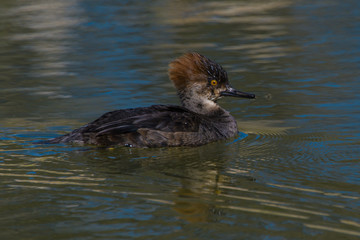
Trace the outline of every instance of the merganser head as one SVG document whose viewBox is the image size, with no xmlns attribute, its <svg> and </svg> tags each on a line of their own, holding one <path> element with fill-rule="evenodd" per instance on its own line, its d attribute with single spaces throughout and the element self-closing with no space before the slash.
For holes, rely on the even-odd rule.
<svg viewBox="0 0 360 240">
<path fill-rule="evenodd" d="M 219 64 L 196 52 L 189 52 L 169 63 L 169 76 L 176 88 L 183 105 L 193 111 L 201 113 L 205 113 L 212 110 L 208 108 L 219 107 L 215 102 L 223 96 L 229 96 L 247 98 L 255 98 L 254 94 L 242 92 L 232 88 L 228 81 L 228 77 L 226 72 Z"/>
</svg>

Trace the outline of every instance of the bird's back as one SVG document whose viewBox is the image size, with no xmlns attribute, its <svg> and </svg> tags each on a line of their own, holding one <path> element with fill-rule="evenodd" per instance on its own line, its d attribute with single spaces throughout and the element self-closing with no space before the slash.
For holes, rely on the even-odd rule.
<svg viewBox="0 0 360 240">
<path fill-rule="evenodd" d="M 66 143 L 91 144 L 105 146 L 110 146 L 114 145 L 140 147 L 190 146 L 193 146 L 205 144 L 209 142 L 222 139 L 233 136 L 237 131 L 235 120 L 226 111 L 222 110 L 212 116 L 206 116 L 194 113 L 183 107 L 170 105 L 156 105 L 148 107 L 118 110 L 106 113 L 94 121 L 63 136 L 49 140 L 48 143 Z"/>
</svg>

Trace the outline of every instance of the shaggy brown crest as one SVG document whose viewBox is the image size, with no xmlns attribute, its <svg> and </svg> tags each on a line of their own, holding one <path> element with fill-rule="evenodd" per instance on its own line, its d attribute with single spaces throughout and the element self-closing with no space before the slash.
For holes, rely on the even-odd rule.
<svg viewBox="0 0 360 240">
<path fill-rule="evenodd" d="M 183 55 L 175 60 L 169 64 L 169 76 L 173 83 L 178 90 L 183 90 L 186 86 L 190 86 L 196 82 L 205 82 L 211 79 L 216 79 L 219 81 L 227 81 L 227 74 L 225 70 L 221 66 L 215 62 L 200 54 L 195 52 L 191 52 Z"/>
</svg>

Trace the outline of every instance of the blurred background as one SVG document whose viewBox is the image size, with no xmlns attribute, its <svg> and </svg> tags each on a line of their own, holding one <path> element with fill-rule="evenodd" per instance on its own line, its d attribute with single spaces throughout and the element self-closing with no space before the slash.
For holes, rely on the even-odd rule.
<svg viewBox="0 0 360 240">
<path fill-rule="evenodd" d="M 304 1 L 244 1 L 178 1 L 158 0 L 154 1 L 2 0 L 0 4 L 0 148 L 0 236 L 5 239 L 130 239 L 357 239 L 360 235 L 359 201 L 360 197 L 360 127 L 360 2 L 328 0 Z M 221 64 L 227 71 L 232 84 L 236 89 L 257 94 L 255 100 L 226 98 L 218 102 L 238 120 L 240 132 L 238 138 L 194 148 L 144 149 L 118 148 L 111 149 L 58 145 L 38 145 L 37 141 L 60 135 L 89 122 L 110 110 L 160 104 L 179 104 L 178 97 L 167 75 L 168 63 L 187 51 L 196 51 Z"/>
</svg>

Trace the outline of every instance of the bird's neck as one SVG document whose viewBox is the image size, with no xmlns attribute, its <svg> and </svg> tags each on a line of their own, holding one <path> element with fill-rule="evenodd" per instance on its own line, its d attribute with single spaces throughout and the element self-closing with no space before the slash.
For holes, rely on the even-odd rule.
<svg viewBox="0 0 360 240">
<path fill-rule="evenodd" d="M 210 100 L 204 95 L 195 91 L 193 87 L 192 90 L 181 91 L 177 91 L 180 98 L 183 107 L 184 107 L 196 113 L 211 116 L 209 115 L 219 114 L 219 111 L 222 112 L 224 111 L 218 104 L 213 101 Z"/>
</svg>

